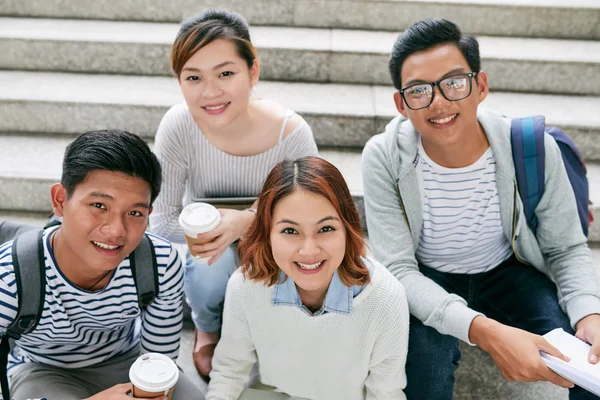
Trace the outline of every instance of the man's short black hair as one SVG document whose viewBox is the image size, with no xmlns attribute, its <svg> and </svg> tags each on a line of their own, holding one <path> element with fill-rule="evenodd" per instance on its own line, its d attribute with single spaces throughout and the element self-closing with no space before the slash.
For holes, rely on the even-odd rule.
<svg viewBox="0 0 600 400">
<path fill-rule="evenodd" d="M 151 192 L 151 203 L 155 200 L 160 191 L 162 179 L 160 165 L 156 157 L 147 144 L 137 135 L 122 130 L 97 130 L 87 132 L 79 136 L 68 146 L 64 155 L 61 182 L 67 191 L 67 196 L 71 196 L 77 185 L 85 181 L 90 172 L 100 170 L 105 171 L 120 172 L 130 176 L 142 179 L 150 184 Z"/>
<path fill-rule="evenodd" d="M 401 74 L 402 66 L 407 57 L 417 52 L 426 50 L 442 44 L 454 44 L 459 48 L 466 60 L 472 72 L 480 72 L 481 66 L 478 41 L 473 36 L 463 35 L 459 27 L 455 23 L 445 19 L 426 19 L 415 24 L 398 36 L 394 44 L 391 54 L 389 64 L 389 69 L 394 87 L 398 90 L 402 89 L 401 82 Z"/>
</svg>

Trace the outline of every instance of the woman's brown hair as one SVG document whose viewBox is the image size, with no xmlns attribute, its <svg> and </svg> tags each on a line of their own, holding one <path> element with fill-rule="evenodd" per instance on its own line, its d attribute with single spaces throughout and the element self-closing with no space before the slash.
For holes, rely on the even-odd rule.
<svg viewBox="0 0 600 400">
<path fill-rule="evenodd" d="M 257 57 L 256 51 L 251 42 L 248 25 L 246 21 L 240 14 L 230 11 L 209 9 L 202 13 L 190 17 L 183 21 L 172 48 L 170 60 L 172 69 L 176 77 L 179 78 L 184 65 L 197 51 L 212 42 L 218 39 L 231 40 L 236 46 L 238 54 L 241 58 L 245 60 L 250 69 Z"/>
<path fill-rule="evenodd" d="M 283 160 L 275 166 L 266 179 L 259 197 L 256 217 L 238 245 L 240 257 L 241 270 L 248 279 L 265 282 L 269 286 L 276 284 L 279 278 L 279 268 L 273 259 L 270 237 L 274 209 L 277 203 L 285 197 L 300 189 L 323 196 L 333 205 L 346 229 L 346 246 L 344 258 L 338 270 L 339 277 L 345 286 L 363 285 L 370 281 L 369 271 L 361 259 L 366 253 L 366 246 L 358 212 L 344 178 L 336 167 L 321 158 L 309 156 L 294 160 Z"/>
</svg>

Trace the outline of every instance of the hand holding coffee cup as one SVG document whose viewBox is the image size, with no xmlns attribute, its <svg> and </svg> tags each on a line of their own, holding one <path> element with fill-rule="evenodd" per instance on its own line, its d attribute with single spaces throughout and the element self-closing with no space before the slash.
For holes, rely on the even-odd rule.
<svg viewBox="0 0 600 400">
<path fill-rule="evenodd" d="M 90 397 L 83 400 L 131 400 L 131 396 L 128 394 L 131 394 L 133 390 L 133 385 L 130 383 L 126 383 L 122 384 L 118 384 L 114 386 L 96 394 Z M 151 400 L 168 400 L 166 396 L 155 398 Z M 144 399 L 148 400 L 148 398 Z"/>
<path fill-rule="evenodd" d="M 212 239 L 209 240 L 198 238 L 199 235 L 213 231 L 221 223 L 221 215 L 218 209 L 207 203 L 192 203 L 185 207 L 182 211 L 179 218 L 179 225 L 183 228 L 187 244 L 191 254 L 195 256 L 196 251 L 193 251 L 192 246 L 205 244 L 211 241 Z M 205 258 L 195 258 L 198 263 L 206 264 L 210 260 L 210 256 Z"/>
<path fill-rule="evenodd" d="M 133 389 L 133 398 L 161 398 L 166 396 L 168 400 L 172 399 L 174 388 L 179 378 L 179 370 L 176 364 L 168 357 L 162 354 L 156 353 L 147 353 L 140 356 L 130 367 L 129 376 Z"/>
</svg>

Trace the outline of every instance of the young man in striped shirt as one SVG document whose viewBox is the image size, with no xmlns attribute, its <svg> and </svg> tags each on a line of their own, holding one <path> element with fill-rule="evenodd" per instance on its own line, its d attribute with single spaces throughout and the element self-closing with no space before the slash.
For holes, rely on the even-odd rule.
<svg viewBox="0 0 600 400">
<path fill-rule="evenodd" d="M 463 35 L 456 24 L 446 20 L 428 20 L 419 22 L 399 36 L 391 53 L 390 70 L 395 88 L 394 100 L 401 115 L 388 124 L 385 132 L 372 138 L 365 147 L 363 156 L 364 196 L 369 235 L 376 257 L 404 284 L 411 313 L 406 392 L 408 399 L 452 399 L 455 372 L 460 356 L 458 340 L 477 345 L 489 353 L 506 379 L 521 381 L 545 380 L 570 389 L 573 385 L 547 368 L 539 355 L 540 351 L 563 358 L 541 335 L 555 328 L 562 328 L 593 345 L 588 361 L 595 364 L 600 355 L 600 295 L 595 270 L 579 218 L 574 195 L 556 142 L 547 134 L 545 141 L 546 165 L 545 175 L 546 189 L 536 210 L 538 223 L 536 235 L 527 226 L 517 189 L 510 137 L 510 121 L 496 113 L 477 108 L 488 94 L 487 75 L 481 71 L 478 44 L 475 38 Z M 573 388 L 570 399 L 596 398 L 580 388 Z"/>
<path fill-rule="evenodd" d="M 182 323 L 183 274 L 181 259 L 170 243 L 154 235 L 149 235 L 155 248 L 159 286 L 154 301 L 141 311 L 128 255 L 139 245 L 145 233 L 153 201 L 161 189 L 161 168 L 156 158 L 141 138 L 124 131 L 94 131 L 83 134 L 68 146 L 64 157 L 61 183 L 52 186 L 50 194 L 55 215 L 62 217 L 62 225 L 46 229 L 42 235 L 46 268 L 45 300 L 40 321 L 35 330 L 19 339 L 9 356 L 8 369 L 13 399 L 46 398 L 50 400 L 75 400 L 130 399 L 129 367 L 142 352 L 158 352 L 175 359 L 178 354 Z M 0 246 L 0 333 L 4 334 L 17 313 L 18 299 L 11 253 L 11 241 Z M 201 398 L 200 391 L 181 373 L 172 399 Z"/>
</svg>

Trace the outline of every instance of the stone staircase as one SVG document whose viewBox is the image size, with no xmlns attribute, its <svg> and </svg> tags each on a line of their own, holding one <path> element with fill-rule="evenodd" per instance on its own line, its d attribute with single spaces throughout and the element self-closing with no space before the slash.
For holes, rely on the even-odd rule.
<svg viewBox="0 0 600 400">
<path fill-rule="evenodd" d="M 397 33 L 423 18 L 444 17 L 457 22 L 465 32 L 476 34 L 480 41 L 483 69 L 488 72 L 492 92 L 484 104 L 511 117 L 544 114 L 548 123 L 560 126 L 574 139 L 587 161 L 591 200 L 600 206 L 600 92 L 600 3 L 596 0 L 570 0 L 568 7 L 563 0 L 416 0 L 162 0 L 53 0 L 37 1 L 3 0 L 0 6 L 0 216 L 40 223 L 50 208 L 48 189 L 60 176 L 62 153 L 76 134 L 92 129 L 119 128 L 138 133 L 151 142 L 159 122 L 169 106 L 184 100 L 174 78 L 169 75 L 168 56 L 180 19 L 211 6 L 238 10 L 252 24 L 251 34 L 261 60 L 261 81 L 255 89 L 256 95 L 276 100 L 301 113 L 311 125 L 323 156 L 340 168 L 361 205 L 360 151 L 365 142 L 397 114 L 392 99 L 393 90 L 387 70 L 387 59 Z M 463 346 L 464 360 L 457 374 L 456 399 L 567 399 L 566 391 L 546 383 L 526 384 L 505 382 L 487 355 L 480 350 Z M 180 363 L 191 375 L 191 327 L 185 330 Z M 600 223 L 591 227 L 590 241 L 600 244 Z M 594 251 L 595 258 L 600 262 L 600 251 Z"/>
</svg>

